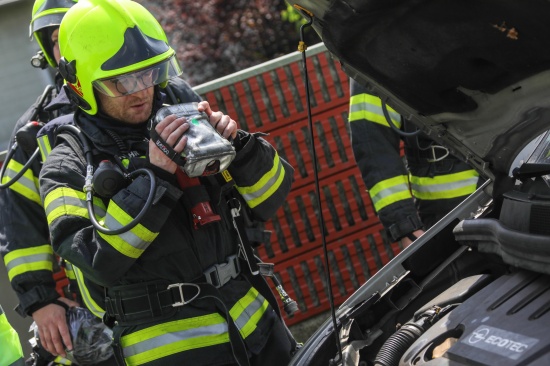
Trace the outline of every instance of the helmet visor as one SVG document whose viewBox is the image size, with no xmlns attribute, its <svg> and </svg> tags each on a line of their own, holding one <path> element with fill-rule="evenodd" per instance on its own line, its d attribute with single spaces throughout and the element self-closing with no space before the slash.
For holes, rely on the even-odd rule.
<svg viewBox="0 0 550 366">
<path fill-rule="evenodd" d="M 60 13 L 56 13 L 50 14 L 37 19 L 30 24 L 29 37 L 32 37 L 34 32 L 37 32 L 47 27 L 59 27 L 64 16 L 65 12 Z"/>
<path fill-rule="evenodd" d="M 166 60 L 141 70 L 133 72 L 93 81 L 93 85 L 96 90 L 110 97 L 119 97 L 135 93 L 151 87 L 165 82 L 170 78 L 181 75 L 182 71 L 175 57 L 175 55 Z"/>
</svg>

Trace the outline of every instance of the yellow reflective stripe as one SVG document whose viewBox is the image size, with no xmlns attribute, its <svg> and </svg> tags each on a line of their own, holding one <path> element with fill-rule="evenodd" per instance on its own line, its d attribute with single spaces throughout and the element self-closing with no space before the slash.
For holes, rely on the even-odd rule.
<svg viewBox="0 0 550 366">
<path fill-rule="evenodd" d="M 53 272 L 53 262 L 54 258 L 53 254 L 53 250 L 50 244 L 46 244 L 40 246 L 10 251 L 4 258 L 4 261 L 10 282 L 15 276 L 32 271 L 46 270 L 52 272 Z"/>
<path fill-rule="evenodd" d="M 89 292 L 89 291 L 85 284 L 83 275 L 81 271 L 75 266 L 67 262 L 67 264 L 71 266 L 72 270 L 74 273 L 76 280 L 78 284 L 78 288 L 84 304 L 86 308 L 96 316 L 102 318 L 105 312 L 103 308 L 96 303 Z"/>
<path fill-rule="evenodd" d="M 158 234 L 151 231 L 140 224 L 138 224 L 129 231 L 118 235 L 110 235 L 99 233 L 99 235 L 115 249 L 123 255 L 133 258 L 138 258 L 158 235 Z M 113 201 L 111 201 L 107 210 L 107 215 L 105 219 L 105 227 L 112 229 L 117 229 L 129 223 L 133 218 L 123 210 Z"/>
<path fill-rule="evenodd" d="M 72 365 L 72 362 L 69 360 L 60 356 L 57 356 L 53 361 L 55 365 Z"/>
<path fill-rule="evenodd" d="M 86 200 L 86 193 L 65 187 L 61 187 L 53 190 L 47 194 L 44 201 L 44 205 L 49 225 L 56 219 L 65 215 L 89 218 Z M 105 214 L 105 206 L 99 198 L 95 197 L 93 199 L 94 211 L 96 218 L 100 220 Z"/>
<path fill-rule="evenodd" d="M 279 188 L 285 177 L 285 170 L 277 153 L 275 153 L 273 166 L 261 179 L 252 186 L 244 187 L 236 187 L 239 192 L 245 199 L 250 207 L 253 208 L 257 206 L 266 200 Z"/>
<path fill-rule="evenodd" d="M 64 262 L 65 264 L 65 273 L 67 278 L 71 280 L 77 280 L 76 277 L 72 264 L 71 264 L 65 260 Z"/>
<path fill-rule="evenodd" d="M 411 176 L 411 187 L 414 196 L 420 199 L 427 200 L 447 199 L 459 197 L 471 194 L 477 189 L 478 173 L 474 170 L 468 170 L 462 172 L 444 175 L 436 176 L 432 178 L 428 177 L 421 177 Z"/>
<path fill-rule="evenodd" d="M 42 161 L 45 161 L 51 152 L 52 149 L 51 146 L 49 139 L 47 135 L 43 135 L 45 136 L 38 137 L 37 140 L 39 149 L 41 153 Z"/>
<path fill-rule="evenodd" d="M 359 120 L 366 120 L 388 127 L 390 127 L 383 113 L 381 98 L 364 93 L 356 95 L 350 97 L 350 111 L 348 119 L 350 123 Z M 386 106 L 391 119 L 397 128 L 401 128 L 401 116 L 392 107 Z"/>
<path fill-rule="evenodd" d="M 242 335 L 243 339 L 249 336 L 256 328 L 259 321 L 267 309 L 269 305 L 266 299 L 261 296 L 256 289 L 251 288 L 246 295 L 237 301 L 230 311 L 230 315 Z"/>
<path fill-rule="evenodd" d="M 38 189 L 39 184 L 38 177 L 34 176 L 32 169 L 27 169 L 21 177 L 8 188 L 13 191 L 42 206 L 42 204 Z M 13 177 L 23 169 L 24 165 L 11 158 L 7 166 L 2 180 L 2 184 L 6 184 L 7 182 L 11 181 Z"/>
<path fill-rule="evenodd" d="M 121 343 L 125 360 L 127 365 L 139 365 L 178 353 L 198 348 L 202 348 L 229 342 L 229 337 L 227 324 L 224 318 L 218 312 L 206 315 L 187 319 L 178 320 L 157 325 L 126 335 L 121 338 Z"/>
<path fill-rule="evenodd" d="M 409 188 L 408 177 L 404 175 L 401 175 L 379 182 L 368 191 L 376 211 L 378 212 L 385 207 L 399 201 L 412 198 L 412 196 Z"/>
</svg>

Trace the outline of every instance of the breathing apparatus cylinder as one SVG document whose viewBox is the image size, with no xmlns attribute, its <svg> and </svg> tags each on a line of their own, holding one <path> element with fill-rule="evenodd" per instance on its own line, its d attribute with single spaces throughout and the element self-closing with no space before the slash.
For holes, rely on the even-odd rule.
<svg viewBox="0 0 550 366">
<path fill-rule="evenodd" d="M 44 123 L 36 121 L 48 97 L 54 88 L 52 85 L 48 85 L 43 92 L 35 110 L 30 117 L 30 121 L 16 132 L 15 141 L 11 147 L 0 169 L 0 183 L 4 180 L 4 174 L 7 166 L 15 153 L 16 150 L 20 145 L 30 157 L 21 170 L 10 180 L 5 183 L 0 185 L 0 189 L 7 188 L 19 180 L 30 167 L 35 160 L 41 155 L 37 144 L 36 137 L 38 132 Z"/>
<path fill-rule="evenodd" d="M 15 141 L 10 150 L 0 170 L 0 181 L 2 183 L 6 169 L 16 150 L 19 148 L 23 149 L 27 155 L 30 155 L 30 157 L 22 168 L 17 174 L 4 184 L 0 184 L 0 189 L 7 188 L 17 182 L 25 173 L 29 169 L 31 165 L 40 154 L 36 139 L 36 135 L 44 123 L 34 121 L 30 121 L 18 130 L 15 135 Z"/>
<path fill-rule="evenodd" d="M 36 150 L 38 146 L 36 138 L 38 132 L 44 125 L 44 123 L 35 121 L 31 121 L 23 126 L 17 131 L 15 135 L 15 139 L 19 147 L 23 149 L 28 155 L 32 155 Z"/>
</svg>

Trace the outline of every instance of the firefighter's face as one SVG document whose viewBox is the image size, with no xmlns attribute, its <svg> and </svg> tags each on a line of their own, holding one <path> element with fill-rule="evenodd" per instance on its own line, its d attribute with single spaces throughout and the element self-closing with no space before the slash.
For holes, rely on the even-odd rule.
<svg viewBox="0 0 550 366">
<path fill-rule="evenodd" d="M 145 122 L 149 119 L 152 110 L 154 95 L 154 87 L 150 87 L 132 94 L 118 97 L 110 97 L 98 92 L 95 93 L 100 109 L 109 116 L 128 124 L 139 124 Z"/>
<path fill-rule="evenodd" d="M 51 40 L 53 47 L 52 52 L 53 50 L 53 55 L 58 65 L 61 57 L 59 48 L 58 39 L 59 28 L 57 28 L 52 32 L 51 36 Z"/>
</svg>

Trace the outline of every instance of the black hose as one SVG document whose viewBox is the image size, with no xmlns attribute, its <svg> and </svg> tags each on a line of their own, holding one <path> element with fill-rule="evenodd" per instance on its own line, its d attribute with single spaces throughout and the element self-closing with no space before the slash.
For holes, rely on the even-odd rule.
<svg viewBox="0 0 550 366">
<path fill-rule="evenodd" d="M 30 167 L 31 165 L 36 159 L 39 155 L 39 149 L 37 148 L 32 155 L 28 160 L 23 167 L 14 177 L 4 184 L 0 184 L 0 189 L 4 189 L 9 187 L 20 179 Z M 12 158 L 14 154 L 17 147 L 17 143 L 14 143 L 8 154 L 5 159 L 0 170 L 0 183 L 2 182 L 7 166 L 9 162 Z"/>
<path fill-rule="evenodd" d="M 407 323 L 399 329 L 399 330 L 389 337 L 380 349 L 375 359 L 374 364 L 376 366 L 397 366 L 402 356 L 413 343 L 424 333 L 424 329 L 420 326 L 414 323 Z"/>
<path fill-rule="evenodd" d="M 387 98 L 383 99 L 381 103 L 382 110 L 387 122 L 392 130 L 401 136 L 405 137 L 409 137 L 418 135 L 421 131 L 420 129 L 417 130 L 413 132 L 406 132 L 401 130 L 395 126 L 395 125 L 391 119 L 391 118 L 387 109 Z"/>
<path fill-rule="evenodd" d="M 132 221 L 125 225 L 117 229 L 108 229 L 100 225 L 95 218 L 93 208 L 93 204 L 92 200 L 87 198 L 87 205 L 90 218 L 95 229 L 100 232 L 107 235 L 117 235 L 129 231 L 138 224 L 141 219 L 147 212 L 153 202 L 155 196 L 156 188 L 156 178 L 153 172 L 149 169 L 144 168 L 140 168 L 127 175 L 132 178 L 140 173 L 145 173 L 149 175 L 151 182 L 148 196 L 146 201 L 143 207 L 139 213 Z"/>
<path fill-rule="evenodd" d="M 80 129 L 73 125 L 63 125 L 58 128 L 58 132 L 61 131 L 66 130 L 75 135 L 82 143 L 87 165 L 87 170 L 85 180 L 85 184 L 83 188 L 86 195 L 87 207 L 90 220 L 95 229 L 100 232 L 107 235 L 117 235 L 129 231 L 138 224 L 141 219 L 147 212 L 154 200 L 156 189 L 156 178 L 154 174 L 150 169 L 141 168 L 125 175 L 129 178 L 135 178 L 138 174 L 143 173 L 147 174 L 149 177 L 151 182 L 148 197 L 143 207 L 137 216 L 129 223 L 117 229 L 109 229 L 104 227 L 96 220 L 93 205 L 93 186 L 92 182 L 93 174 L 93 155 L 92 150 L 86 136 L 82 133 Z"/>
<path fill-rule="evenodd" d="M 9 187 L 20 179 L 39 155 L 39 148 L 36 148 L 31 156 L 20 171 L 9 181 L 4 184 L 1 184 L 5 173 L 6 168 L 9 162 L 12 158 L 18 146 L 17 141 L 15 141 L 8 153 L 4 161 L 0 170 L 0 189 L 4 189 Z M 38 102 L 37 107 L 31 116 L 29 120 L 31 121 L 35 120 L 38 115 L 42 110 L 44 102 L 50 93 L 54 86 L 48 85 L 43 92 Z"/>
</svg>

